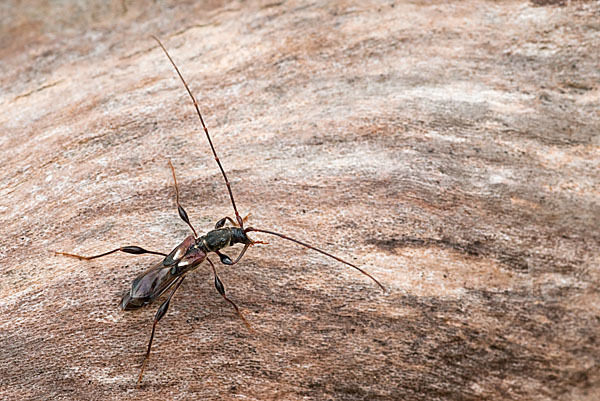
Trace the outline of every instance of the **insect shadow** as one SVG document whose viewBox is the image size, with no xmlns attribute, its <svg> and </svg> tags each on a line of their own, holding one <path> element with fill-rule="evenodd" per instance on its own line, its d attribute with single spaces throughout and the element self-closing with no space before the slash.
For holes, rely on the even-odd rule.
<svg viewBox="0 0 600 401">
<path fill-rule="evenodd" d="M 121 308 L 126 311 L 135 310 L 152 303 L 168 291 L 168 295 L 156 312 L 146 353 L 143 360 L 137 382 L 139 387 L 150 356 L 151 348 L 157 324 L 167 313 L 172 297 L 179 288 L 188 273 L 196 269 L 202 262 L 207 261 L 213 270 L 215 286 L 220 295 L 232 306 L 247 328 L 252 332 L 252 328 L 236 304 L 226 296 L 225 288 L 218 275 L 215 265 L 208 256 L 211 252 L 218 256 L 222 264 L 231 266 L 239 262 L 249 247 L 258 244 L 266 244 L 266 242 L 252 240 L 247 234 L 251 232 L 262 233 L 282 238 L 313 250 L 336 260 L 357 270 L 371 279 L 385 292 L 383 285 L 371 275 L 357 266 L 340 258 L 306 243 L 283 234 L 269 230 L 243 226 L 249 215 L 242 219 L 236 207 L 230 183 L 218 157 L 200 111 L 198 104 L 177 66 L 159 39 L 153 36 L 171 63 L 190 96 L 215 159 L 224 179 L 234 211 L 235 220 L 228 216 L 217 221 L 214 229 L 199 237 L 190 221 L 187 213 L 179 201 L 179 191 L 174 167 L 169 159 L 169 165 L 172 173 L 176 195 L 176 202 L 179 216 L 194 232 L 168 254 L 147 250 L 138 246 L 123 246 L 104 253 L 92 256 L 85 256 L 63 252 L 55 252 L 57 254 L 84 260 L 92 260 L 118 252 L 122 252 L 136 255 L 145 254 L 161 255 L 164 259 L 143 272 L 134 279 L 130 289 L 123 297 L 120 303 Z M 220 251 L 236 244 L 244 244 L 243 248 L 234 260 Z M 231 225 L 225 226 L 228 221 Z"/>
</svg>

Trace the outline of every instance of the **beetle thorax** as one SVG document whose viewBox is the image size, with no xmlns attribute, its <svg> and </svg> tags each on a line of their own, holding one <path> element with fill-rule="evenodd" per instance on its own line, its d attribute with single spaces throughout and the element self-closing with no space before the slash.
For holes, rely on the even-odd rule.
<svg viewBox="0 0 600 401">
<path fill-rule="evenodd" d="M 198 241 L 206 252 L 215 252 L 232 245 L 232 235 L 230 227 L 226 227 L 213 230 L 202 236 L 198 240 Z"/>
<path fill-rule="evenodd" d="M 248 244 L 253 243 L 247 236 L 243 229 L 236 227 L 223 227 L 211 231 L 197 239 L 197 244 L 200 245 L 205 252 L 215 252 L 238 243 Z"/>
</svg>

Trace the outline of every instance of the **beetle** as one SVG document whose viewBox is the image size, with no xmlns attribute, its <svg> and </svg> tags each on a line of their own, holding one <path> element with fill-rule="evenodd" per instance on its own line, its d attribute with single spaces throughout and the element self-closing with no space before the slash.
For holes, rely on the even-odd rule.
<svg viewBox="0 0 600 401">
<path fill-rule="evenodd" d="M 154 317 L 151 334 L 136 385 L 141 385 L 143 374 L 149 360 L 153 340 L 157 324 L 167 313 L 172 297 L 179 288 L 187 275 L 206 260 L 213 270 L 215 286 L 220 295 L 231 304 L 247 328 L 252 332 L 252 328 L 235 303 L 226 296 L 225 288 L 217 272 L 215 265 L 207 256 L 212 252 L 219 257 L 222 264 L 231 266 L 239 262 L 250 246 L 267 243 L 250 239 L 247 233 L 256 232 L 279 237 L 313 250 L 336 260 L 357 270 L 371 279 L 385 292 L 383 285 L 371 275 L 357 266 L 340 258 L 304 242 L 274 231 L 244 226 L 248 216 L 241 218 L 236 206 L 230 183 L 219 159 L 199 109 L 198 103 L 174 61 L 160 40 L 156 36 L 151 37 L 157 41 L 177 73 L 191 98 L 216 162 L 224 179 L 234 211 L 235 220 L 228 216 L 217 221 L 214 229 L 199 237 L 190 221 L 187 212 L 179 202 L 179 190 L 174 167 L 169 159 L 169 163 L 175 187 L 176 201 L 179 216 L 191 229 L 193 234 L 188 236 L 168 254 L 147 250 L 138 246 L 128 246 L 120 247 L 104 253 L 92 256 L 85 256 L 64 252 L 55 252 L 57 254 L 82 260 L 92 260 L 117 252 L 121 252 L 138 255 L 143 254 L 152 254 L 164 256 L 162 260 L 141 273 L 133 281 L 129 290 L 121 299 L 120 306 L 125 311 L 136 310 L 152 303 L 168 292 L 167 298 L 161 304 Z M 243 248 L 234 260 L 220 251 L 236 244 L 243 244 Z"/>
</svg>

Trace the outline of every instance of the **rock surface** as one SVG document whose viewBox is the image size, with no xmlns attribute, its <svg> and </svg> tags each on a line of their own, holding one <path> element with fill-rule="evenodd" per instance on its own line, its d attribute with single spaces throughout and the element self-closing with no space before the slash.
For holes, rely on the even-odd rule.
<svg viewBox="0 0 600 401">
<path fill-rule="evenodd" d="M 30 2 L 4 1 L 0 7 L 0 219 L 2 223 L 0 241 L 0 399 L 67 399 L 432 400 L 436 399 L 593 400 L 600 398 L 600 140 L 600 5 L 596 2 L 472 2 L 438 5 L 427 2 L 219 2 L 120 2 Z M 256 234 L 270 244 L 253 247 L 239 265 L 219 268 L 229 296 L 240 305 L 257 333 L 250 333 L 214 289 L 211 272 L 204 264 L 186 280 L 160 324 L 142 387 L 134 387 L 158 304 L 136 312 L 122 312 L 116 304 L 135 276 L 160 257 L 117 254 L 86 262 L 53 255 L 53 250 L 92 254 L 129 244 L 169 253 L 190 231 L 177 216 L 168 159 L 172 160 L 178 173 L 182 201 L 198 231 L 207 232 L 220 217 L 233 214 L 226 189 L 185 90 L 150 34 L 161 37 L 197 97 L 242 214 L 252 213 L 250 224 L 287 233 L 365 267 L 389 289 L 385 294 L 357 271 L 290 243 Z"/>
</svg>

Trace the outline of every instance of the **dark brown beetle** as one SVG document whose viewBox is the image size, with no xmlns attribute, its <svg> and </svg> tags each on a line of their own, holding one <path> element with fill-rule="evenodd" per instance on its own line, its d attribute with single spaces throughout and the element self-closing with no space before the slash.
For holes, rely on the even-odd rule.
<svg viewBox="0 0 600 401">
<path fill-rule="evenodd" d="M 215 159 L 224 178 L 235 214 L 236 221 L 229 217 L 224 217 L 216 223 L 215 229 L 202 236 L 198 236 L 188 217 L 187 213 L 179 202 L 179 192 L 174 167 L 169 160 L 176 192 L 176 201 L 179 215 L 188 225 L 194 234 L 189 236 L 169 254 L 147 250 L 137 246 L 125 246 L 97 255 L 88 257 L 64 252 L 55 252 L 61 255 L 77 258 L 81 260 L 90 260 L 105 256 L 119 251 L 132 254 L 153 254 L 165 256 L 162 261 L 146 270 L 133 280 L 130 291 L 125 294 L 121 301 L 121 308 L 126 311 L 138 309 L 153 302 L 166 292 L 171 290 L 166 300 L 162 303 L 154 317 L 153 327 L 148 346 L 140 371 L 137 383 L 140 384 L 149 358 L 156 325 L 167 312 L 171 299 L 189 272 L 195 270 L 205 259 L 212 267 L 215 279 L 215 287 L 223 298 L 231 304 L 248 329 L 253 331 L 235 303 L 226 296 L 225 289 L 212 262 L 208 257 L 209 253 L 216 253 L 224 265 L 234 265 L 239 261 L 250 246 L 266 242 L 254 241 L 246 235 L 250 232 L 258 232 L 280 237 L 316 251 L 352 267 L 369 277 L 384 291 L 384 287 L 371 275 L 355 265 L 310 245 L 277 232 L 250 227 L 244 228 L 244 223 L 248 216 L 242 219 L 237 210 L 229 181 L 217 155 L 199 109 L 198 104 L 178 68 L 158 38 L 152 36 L 163 50 L 178 74 L 193 102 Z M 234 261 L 219 251 L 236 244 L 245 244 L 242 250 Z M 232 226 L 224 227 L 228 220 Z"/>
</svg>

